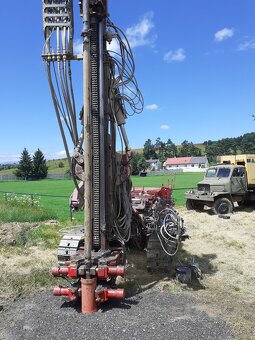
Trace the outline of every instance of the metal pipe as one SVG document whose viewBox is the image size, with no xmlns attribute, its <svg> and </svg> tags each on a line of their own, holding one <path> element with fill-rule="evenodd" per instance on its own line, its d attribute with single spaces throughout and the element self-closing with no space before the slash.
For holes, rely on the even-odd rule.
<svg viewBox="0 0 255 340">
<path fill-rule="evenodd" d="M 105 233 L 104 233 L 106 225 L 105 212 L 106 211 L 105 206 L 105 199 L 106 201 L 105 192 L 105 138 L 104 140 L 105 134 L 105 107 L 104 103 L 105 99 L 104 72 L 104 36 L 105 20 L 99 21 L 99 105 L 100 127 L 100 220 L 101 242 L 101 248 L 105 248 L 106 244 L 105 239 Z"/>
<path fill-rule="evenodd" d="M 91 76 L 90 63 L 90 27 L 89 8 L 90 0 L 83 0 L 83 27 L 82 31 L 83 41 L 83 96 L 84 112 L 83 116 L 84 124 L 84 249 L 85 265 L 88 269 L 91 265 L 92 239 L 92 211 L 91 207 L 92 193 L 91 168 L 92 168 L 91 133 L 91 118 L 90 95 L 90 80 Z"/>
<path fill-rule="evenodd" d="M 59 35 L 60 35 L 59 27 L 57 27 L 56 35 L 57 49 L 57 53 L 60 53 L 60 43 L 59 39 L 60 39 Z"/>
<path fill-rule="evenodd" d="M 131 149 L 128 138 L 126 132 L 126 130 L 124 124 L 123 124 L 119 126 L 121 127 L 120 128 L 124 142 L 125 146 L 126 152 L 130 152 L 131 150 Z"/>
</svg>

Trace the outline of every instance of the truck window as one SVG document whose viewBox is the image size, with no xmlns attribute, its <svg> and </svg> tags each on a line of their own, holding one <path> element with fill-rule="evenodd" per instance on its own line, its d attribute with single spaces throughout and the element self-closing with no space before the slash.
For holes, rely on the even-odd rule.
<svg viewBox="0 0 255 340">
<path fill-rule="evenodd" d="M 206 176 L 204 177 L 215 177 L 216 175 L 217 169 L 215 168 L 209 168 L 206 173 Z"/>
<path fill-rule="evenodd" d="M 233 171 L 232 177 L 243 177 L 244 175 L 244 168 L 235 168 Z"/>
<path fill-rule="evenodd" d="M 228 168 L 218 168 L 217 177 L 229 177 L 230 171 L 230 169 Z"/>
</svg>

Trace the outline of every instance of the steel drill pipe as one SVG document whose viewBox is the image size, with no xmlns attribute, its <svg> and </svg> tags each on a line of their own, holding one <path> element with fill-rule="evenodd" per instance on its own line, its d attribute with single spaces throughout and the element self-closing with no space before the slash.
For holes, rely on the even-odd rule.
<svg viewBox="0 0 255 340">
<path fill-rule="evenodd" d="M 95 295 L 95 291 L 97 283 L 97 278 L 93 278 L 89 279 L 81 278 L 81 309 L 83 314 L 91 314 L 97 311 L 97 308 Z"/>
<path fill-rule="evenodd" d="M 83 40 L 83 94 L 84 112 L 83 116 L 84 122 L 84 189 L 84 248 L 85 265 L 91 266 L 92 237 L 92 215 L 91 202 L 92 192 L 91 171 L 92 167 L 91 144 L 91 119 L 90 96 L 90 31 L 89 0 L 83 0 L 83 28 L 82 32 Z"/>
</svg>

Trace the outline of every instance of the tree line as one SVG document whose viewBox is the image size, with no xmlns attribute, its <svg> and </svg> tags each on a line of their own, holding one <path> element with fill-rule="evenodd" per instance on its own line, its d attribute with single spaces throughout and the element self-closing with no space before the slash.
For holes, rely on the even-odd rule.
<svg viewBox="0 0 255 340">
<path fill-rule="evenodd" d="M 13 163 L 11 164 L 0 164 L 0 171 L 3 170 L 16 169 L 17 167 L 17 163 Z"/>
<path fill-rule="evenodd" d="M 26 180 L 30 178 L 33 179 L 42 179 L 47 177 L 48 172 L 48 168 L 46 164 L 46 160 L 42 152 L 39 148 L 35 152 L 33 156 L 31 156 L 26 148 L 24 148 L 21 154 L 19 163 L 15 172 L 13 173 L 19 178 L 24 179 Z"/>
<path fill-rule="evenodd" d="M 216 163 L 216 158 L 218 155 L 237 154 L 243 153 L 244 154 L 255 153 L 255 132 L 247 133 L 241 136 L 232 138 L 224 138 L 217 141 L 208 140 L 202 143 L 204 146 L 203 150 L 195 145 L 191 142 L 185 140 L 177 147 L 170 138 L 164 143 L 159 136 L 154 143 L 149 139 L 145 141 L 142 153 L 133 153 L 132 164 L 132 173 L 136 175 L 147 167 L 146 160 L 153 159 L 159 159 L 162 163 L 168 158 L 176 157 L 205 156 L 208 158 L 209 163 L 214 164 Z"/>
<path fill-rule="evenodd" d="M 154 143 L 149 139 L 145 141 L 142 153 L 133 153 L 131 162 L 132 166 L 132 174 L 137 175 L 140 171 L 145 170 L 148 166 L 145 160 L 154 159 L 159 159 L 162 163 L 168 158 L 177 157 L 200 156 L 206 155 L 210 164 L 215 164 L 217 155 L 238 154 L 242 153 L 245 154 L 255 154 L 255 132 L 251 132 L 238 137 L 228 138 L 224 138 L 217 141 L 208 140 L 203 143 L 205 149 L 203 150 L 199 148 L 191 142 L 184 140 L 180 146 L 175 145 L 169 137 L 165 143 L 159 136 Z M 41 150 L 39 148 L 34 154 L 32 158 L 25 147 L 21 154 L 20 160 L 15 174 L 17 177 L 25 179 L 31 177 L 35 179 L 41 179 L 47 177 L 48 169 L 44 156 Z M 59 167 L 63 167 L 62 163 Z"/>
<path fill-rule="evenodd" d="M 209 140 L 204 142 L 205 149 L 205 153 L 210 163 L 216 162 L 216 157 L 219 155 L 224 155 L 233 154 L 231 155 L 240 154 L 255 154 L 255 132 L 251 133 L 247 133 L 241 136 L 232 138 L 225 138 L 217 141 L 213 141 Z"/>
</svg>

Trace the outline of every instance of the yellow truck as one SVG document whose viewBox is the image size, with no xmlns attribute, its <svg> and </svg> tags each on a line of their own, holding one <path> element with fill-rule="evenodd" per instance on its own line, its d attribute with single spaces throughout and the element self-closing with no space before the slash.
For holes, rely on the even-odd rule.
<svg viewBox="0 0 255 340">
<path fill-rule="evenodd" d="M 212 208 L 213 213 L 221 215 L 232 213 L 235 201 L 239 205 L 243 205 L 251 202 L 255 202 L 255 154 L 248 154 L 244 155 L 231 155 L 219 156 L 217 159 L 218 164 L 207 169 L 204 179 L 197 184 L 197 189 L 188 191 L 185 194 L 187 210 L 188 209 L 202 210 L 205 205 Z"/>
<path fill-rule="evenodd" d="M 247 175 L 247 188 L 251 190 L 255 190 L 255 154 L 242 154 L 238 155 L 230 155 L 218 156 L 217 159 L 217 163 L 222 164 L 228 164 L 241 165 L 245 166 Z"/>
</svg>

